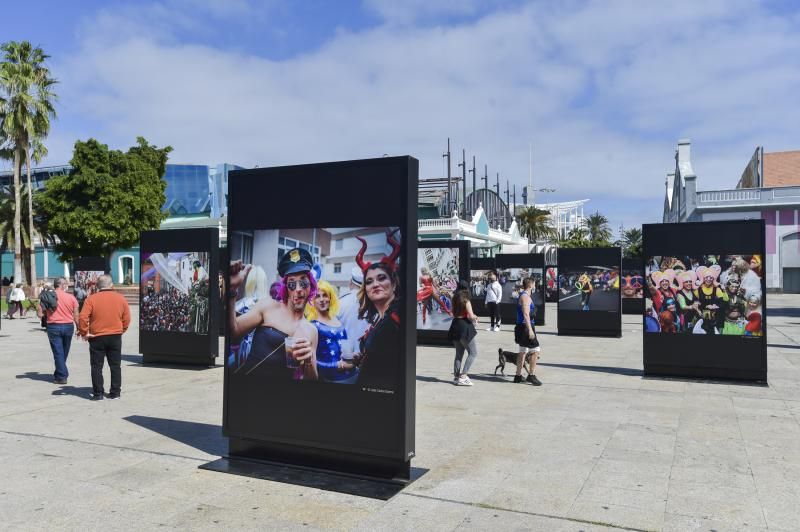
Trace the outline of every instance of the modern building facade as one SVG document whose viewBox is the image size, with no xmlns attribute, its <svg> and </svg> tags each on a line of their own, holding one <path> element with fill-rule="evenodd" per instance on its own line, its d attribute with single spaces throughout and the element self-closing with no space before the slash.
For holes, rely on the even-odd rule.
<svg viewBox="0 0 800 532">
<path fill-rule="evenodd" d="M 691 140 L 680 139 L 676 150 L 674 171 L 667 174 L 662 222 L 706 221 L 740 219 L 764 219 L 766 227 L 766 246 L 765 275 L 768 289 L 785 292 L 800 293 L 800 169 L 800 150 L 781 152 L 765 153 L 762 147 L 757 148 L 745 167 L 735 187 L 730 189 L 698 191 L 697 176 L 693 169 L 691 161 Z"/>
</svg>

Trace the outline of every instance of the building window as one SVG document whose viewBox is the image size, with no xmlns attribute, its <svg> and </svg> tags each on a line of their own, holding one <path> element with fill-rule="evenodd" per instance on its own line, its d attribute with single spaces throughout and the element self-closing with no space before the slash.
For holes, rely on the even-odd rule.
<svg viewBox="0 0 800 532">
<path fill-rule="evenodd" d="M 335 240 L 335 250 L 342 250 L 343 248 L 343 239 L 339 239 Z"/>
<path fill-rule="evenodd" d="M 310 252 L 315 263 L 320 263 L 320 246 L 313 246 L 307 243 L 283 237 L 279 237 L 278 242 L 278 260 L 280 260 L 285 253 L 291 249 L 298 248 L 306 250 Z"/>
<path fill-rule="evenodd" d="M 334 273 L 341 273 L 342 265 L 341 263 L 334 263 Z"/>
</svg>

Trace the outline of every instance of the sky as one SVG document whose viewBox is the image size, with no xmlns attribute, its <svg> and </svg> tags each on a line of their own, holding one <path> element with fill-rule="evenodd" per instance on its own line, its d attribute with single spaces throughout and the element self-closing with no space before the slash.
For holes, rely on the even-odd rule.
<svg viewBox="0 0 800 532">
<path fill-rule="evenodd" d="M 46 142 L 50 155 L 44 164 L 67 164 L 75 141 L 95 138 L 116 149 L 127 149 L 141 135 L 153 144 L 173 146 L 170 162 L 204 164 L 231 163 L 259 167 L 410 154 L 420 160 L 420 179 L 447 176 L 443 155 L 450 137 L 455 175 L 464 149 L 469 168 L 475 155 L 479 177 L 487 166 L 491 184 L 499 172 L 502 193 L 508 181 L 520 194 L 523 185 L 556 190 L 536 194 L 537 203 L 589 199 L 585 212 L 605 214 L 614 229 L 661 221 L 666 175 L 674 170 L 677 139 L 692 140 L 692 161 L 701 191 L 734 187 L 757 145 L 769 152 L 800 149 L 800 3 L 791 0 L 553 1 L 489 0 L 306 0 L 298 1 L 256 0 L 16 1 L 3 9 L 7 19 L 21 22 L 4 25 L 0 40 L 29 40 L 50 55 L 49 65 L 58 82 L 57 118 Z"/>
</svg>

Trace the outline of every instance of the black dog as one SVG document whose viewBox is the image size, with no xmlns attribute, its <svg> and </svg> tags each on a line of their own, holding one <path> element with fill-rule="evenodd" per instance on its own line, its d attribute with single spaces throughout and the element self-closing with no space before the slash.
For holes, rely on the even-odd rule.
<svg viewBox="0 0 800 532">
<path fill-rule="evenodd" d="M 495 369 L 494 374 L 497 375 L 497 371 L 500 370 L 501 375 L 504 375 L 504 369 L 506 362 L 516 367 L 518 352 L 504 351 L 501 347 L 498 350 L 498 358 L 499 362 Z M 531 353 L 526 354 L 523 368 L 529 375 L 531 374 L 530 367 L 530 357 L 535 353 Z"/>
</svg>

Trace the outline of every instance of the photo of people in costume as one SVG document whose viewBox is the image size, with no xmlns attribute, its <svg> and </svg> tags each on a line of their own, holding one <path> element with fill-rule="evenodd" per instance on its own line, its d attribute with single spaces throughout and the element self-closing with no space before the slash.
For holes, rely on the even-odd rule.
<svg viewBox="0 0 800 532">
<path fill-rule="evenodd" d="M 711 255 L 675 257 L 655 256 L 647 259 L 646 273 L 644 330 L 650 333 L 727 335 L 758 337 L 763 335 L 763 272 L 761 255 Z"/>
<path fill-rule="evenodd" d="M 645 285 L 644 278 L 641 271 L 637 270 L 623 269 L 620 277 L 619 286 L 622 299 L 642 299 L 644 296 L 644 289 Z M 640 307 L 639 312 L 642 311 Z"/>
<path fill-rule="evenodd" d="M 559 310 L 596 311 L 618 312 L 620 305 L 620 281 L 619 270 L 616 266 L 589 265 L 580 267 L 561 268 L 558 274 Z"/>
<path fill-rule="evenodd" d="M 452 296 L 458 285 L 459 277 L 459 248 L 436 248 L 424 247 L 420 244 L 417 261 L 417 318 L 416 329 L 448 331 L 452 320 Z"/>
<path fill-rule="evenodd" d="M 545 271 L 545 297 L 548 302 L 554 302 L 558 301 L 558 285 L 557 268 L 553 267 L 547 267 Z"/>
<path fill-rule="evenodd" d="M 489 274 L 494 272 L 494 270 L 470 270 L 470 294 L 472 298 L 485 298 L 486 288 L 490 282 L 489 279 Z"/>
<path fill-rule="evenodd" d="M 357 385 L 389 391 L 397 386 L 396 368 L 403 346 L 400 315 L 400 296 L 399 259 L 401 248 L 401 235 L 398 228 L 323 228 L 319 229 L 257 230 L 232 235 L 228 283 L 226 287 L 228 325 L 231 343 L 226 362 L 232 379 L 267 377 L 290 381 L 308 381 Z"/>
<path fill-rule="evenodd" d="M 142 259 L 140 285 L 141 295 L 140 318 L 140 328 L 145 331 L 176 332 L 206 335 L 209 331 L 209 279 L 208 274 L 209 252 L 182 252 L 152 253 L 142 252 Z"/>
</svg>

